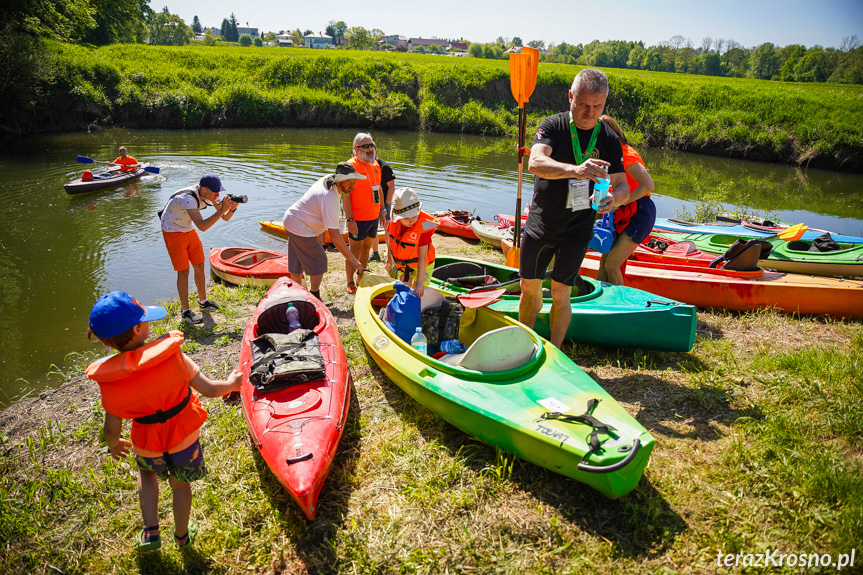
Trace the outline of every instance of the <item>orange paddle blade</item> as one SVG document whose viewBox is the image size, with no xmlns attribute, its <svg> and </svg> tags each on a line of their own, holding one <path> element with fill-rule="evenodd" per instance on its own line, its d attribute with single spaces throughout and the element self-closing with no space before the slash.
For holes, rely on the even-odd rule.
<svg viewBox="0 0 863 575">
<path fill-rule="evenodd" d="M 539 50 L 527 47 L 522 47 L 519 54 L 514 53 L 509 55 L 511 82 L 511 91 L 520 109 L 528 101 L 534 90 L 536 83 L 539 59 Z"/>
<path fill-rule="evenodd" d="M 790 226 L 781 232 L 775 235 L 781 239 L 785 241 L 794 241 L 800 239 L 808 228 L 805 224 L 800 223 Z"/>
<path fill-rule="evenodd" d="M 528 47 L 522 47 L 521 52 L 522 55 L 527 57 L 526 70 L 526 74 L 522 80 L 524 84 L 524 99 L 526 103 L 534 91 L 536 85 L 539 59 L 539 50 Z"/>
<path fill-rule="evenodd" d="M 516 268 L 520 268 L 520 248 L 512 246 L 507 253 L 505 262 L 508 267 Z"/>
</svg>

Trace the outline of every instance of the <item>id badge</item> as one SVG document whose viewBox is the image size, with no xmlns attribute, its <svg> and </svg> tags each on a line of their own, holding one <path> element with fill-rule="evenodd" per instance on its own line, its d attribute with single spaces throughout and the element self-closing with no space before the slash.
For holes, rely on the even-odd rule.
<svg viewBox="0 0 863 575">
<path fill-rule="evenodd" d="M 373 198 L 373 203 L 377 204 L 380 203 L 380 185 L 374 185 L 376 186 L 372 186 Z"/>
<path fill-rule="evenodd" d="M 568 192 L 566 204 L 566 208 L 573 211 L 578 211 L 590 208 L 589 199 L 590 188 L 589 184 L 590 180 L 570 179 L 568 186 Z"/>
</svg>

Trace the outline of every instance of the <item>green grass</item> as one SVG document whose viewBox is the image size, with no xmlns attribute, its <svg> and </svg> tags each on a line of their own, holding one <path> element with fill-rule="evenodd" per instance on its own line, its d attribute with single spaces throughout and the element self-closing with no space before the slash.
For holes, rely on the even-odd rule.
<svg viewBox="0 0 863 575">
<path fill-rule="evenodd" d="M 31 129 L 81 128 L 94 122 L 135 127 L 185 128 L 277 126 L 353 126 L 379 129 L 414 129 L 496 135 L 514 135 L 517 111 L 510 89 L 507 61 L 369 52 L 234 47 L 117 45 L 95 48 L 48 42 L 53 74 L 36 87 L 45 95 L 32 109 L 21 112 L 15 122 Z M 606 111 L 616 117 L 636 146 L 664 147 L 751 159 L 860 171 L 863 167 L 863 128 L 858 120 L 863 114 L 863 87 L 852 85 L 787 83 L 614 69 L 607 70 L 612 88 Z M 540 64 L 536 89 L 528 105 L 530 133 L 545 115 L 568 109 L 567 91 L 579 67 L 556 64 Z"/>
<path fill-rule="evenodd" d="M 422 407 L 380 373 L 351 323 L 339 320 L 354 383 L 349 416 L 336 459 L 321 495 L 317 519 L 307 521 L 251 446 L 240 407 L 205 399 L 209 415 L 201 438 L 210 475 L 194 484 L 193 518 L 201 528 L 194 550 L 184 554 L 166 543 L 160 553 L 136 555 L 130 544 L 140 525 L 133 459 L 114 462 L 104 452 L 101 437 L 102 411 L 94 388 L 61 402 L 62 393 L 90 384 L 78 377 L 47 399 L 13 407 L 0 414 L 0 570 L 5 573 L 187 572 L 358 573 L 715 573 L 717 553 L 755 553 L 778 547 L 784 553 L 847 553 L 863 539 L 863 420 L 863 330 L 860 323 L 789 317 L 769 312 L 746 314 L 701 311 L 696 345 L 691 353 L 648 352 L 567 345 L 565 351 L 657 436 L 657 444 L 641 483 L 629 496 L 610 502 L 588 488 L 468 437 Z M 219 359 L 201 363 L 206 374 L 222 378 L 236 362 L 245 318 L 264 290 L 215 286 L 212 296 L 237 316 L 214 329 L 188 329 L 186 340 L 217 351 Z M 169 542 L 172 519 L 169 489 L 163 483 L 159 521 Z M 180 326 L 174 302 L 169 302 L 170 316 L 152 328 L 158 334 Z M 39 423 L 31 427 L 20 425 L 15 409 L 23 409 Z"/>
</svg>

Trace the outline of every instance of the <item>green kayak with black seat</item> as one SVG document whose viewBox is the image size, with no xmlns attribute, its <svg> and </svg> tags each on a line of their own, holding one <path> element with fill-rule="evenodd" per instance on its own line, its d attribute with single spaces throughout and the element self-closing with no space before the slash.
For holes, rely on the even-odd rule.
<svg viewBox="0 0 863 575">
<path fill-rule="evenodd" d="M 470 309 L 460 318 L 459 338 L 467 347 L 466 352 L 434 358 L 414 349 L 388 328 L 379 315 L 394 292 L 392 281 L 369 273 L 363 275 L 354 304 L 354 313 L 358 330 L 369 353 L 387 377 L 420 404 L 467 434 L 542 467 L 588 485 L 612 500 L 626 495 L 639 483 L 655 443 L 654 437 L 620 404 L 560 350 L 515 320 L 487 308 Z M 440 290 L 445 296 L 453 293 Z"/>
<path fill-rule="evenodd" d="M 603 282 L 580 276 L 574 287 L 570 301 L 572 316 L 565 338 L 572 341 L 605 347 L 619 347 L 666 351 L 690 351 L 694 343 L 697 319 L 695 306 L 667 299 L 642 290 Z M 518 320 L 519 294 L 518 269 L 489 262 L 438 254 L 435 260 L 435 269 L 432 275 L 432 284 L 458 293 L 495 287 L 484 282 L 506 283 L 507 293 L 489 307 Z M 550 313 L 552 301 L 549 293 L 551 279 L 545 279 L 543 304 L 533 327 L 544 338 L 550 337 Z"/>
</svg>

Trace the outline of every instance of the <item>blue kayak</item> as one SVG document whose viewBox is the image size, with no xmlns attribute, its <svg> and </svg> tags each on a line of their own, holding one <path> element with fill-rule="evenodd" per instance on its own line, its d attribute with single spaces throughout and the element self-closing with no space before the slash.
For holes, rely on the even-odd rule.
<svg viewBox="0 0 863 575">
<path fill-rule="evenodd" d="M 654 230 L 666 230 L 685 233 L 720 234 L 752 238 L 764 238 L 776 235 L 777 231 L 773 230 L 761 230 L 756 226 L 730 222 L 693 223 L 675 219 L 657 218 L 654 226 Z M 863 237 L 830 233 L 836 243 L 854 244 L 863 244 Z M 825 233 L 819 230 L 806 230 L 801 240 L 811 241 Z"/>
</svg>

